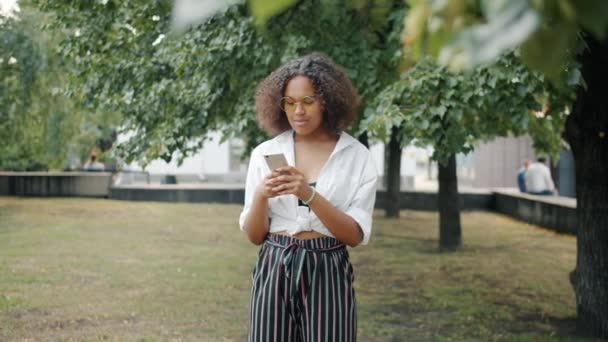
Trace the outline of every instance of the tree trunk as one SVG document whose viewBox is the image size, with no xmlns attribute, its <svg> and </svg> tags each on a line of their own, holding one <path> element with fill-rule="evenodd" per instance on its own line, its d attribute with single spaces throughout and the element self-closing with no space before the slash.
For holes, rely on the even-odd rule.
<svg viewBox="0 0 608 342">
<path fill-rule="evenodd" d="M 458 189 L 456 169 L 456 159 L 455 155 L 451 155 L 446 166 L 439 163 L 438 168 L 439 189 L 438 200 L 440 227 L 440 251 L 449 251 L 457 249 L 462 246 L 462 240 Z"/>
<path fill-rule="evenodd" d="M 567 120 L 565 135 L 570 144 L 575 162 L 576 173 L 577 221 L 577 258 L 576 269 L 571 276 L 577 300 L 577 326 L 581 334 L 608 339 L 608 103 L 603 85 L 608 78 L 608 41 L 601 43 L 588 36 L 586 42 L 589 48 L 581 55 L 582 73 L 587 87 L 580 87 L 572 111 Z"/>
<path fill-rule="evenodd" d="M 398 128 L 393 128 L 391 132 L 391 136 L 387 152 L 388 166 L 385 173 L 387 178 L 386 187 L 386 193 L 387 193 L 385 205 L 386 217 L 393 218 L 398 218 L 400 206 L 399 200 L 400 190 L 400 178 L 401 152 L 402 152 L 398 136 Z"/>
</svg>

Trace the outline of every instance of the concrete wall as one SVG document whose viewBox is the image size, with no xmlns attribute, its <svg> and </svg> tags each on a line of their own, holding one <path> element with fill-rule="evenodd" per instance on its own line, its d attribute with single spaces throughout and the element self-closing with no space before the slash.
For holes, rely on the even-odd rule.
<svg viewBox="0 0 608 342">
<path fill-rule="evenodd" d="M 211 202 L 222 203 L 243 204 L 244 198 L 244 189 L 238 186 L 219 188 L 212 188 L 192 187 L 188 188 L 177 186 L 164 185 L 153 187 L 144 187 L 130 186 L 112 187 L 110 195 L 112 199 L 143 201 L 195 202 Z M 429 192 L 422 192 L 408 191 L 406 192 L 401 192 L 400 204 L 402 209 L 425 210 L 437 210 L 437 193 Z M 461 209 L 466 210 L 490 210 L 493 206 L 493 198 L 491 192 L 477 192 L 473 193 L 460 193 Z M 386 196 L 386 191 L 378 191 L 376 203 L 376 208 L 383 208 Z"/>
<path fill-rule="evenodd" d="M 0 172 L 0 195 L 31 196 L 72 196 L 95 197 L 108 197 L 111 183 L 112 174 L 105 172 Z"/>
<path fill-rule="evenodd" d="M 9 177 L 4 176 L 0 175 L 0 196 L 6 196 L 11 195 L 10 190 L 10 186 Z"/>
<path fill-rule="evenodd" d="M 533 224 L 539 225 L 556 231 L 562 233 L 576 235 L 576 226 L 577 222 L 576 209 L 576 200 L 571 198 L 547 196 L 537 196 L 515 192 L 497 191 L 494 192 L 495 200 L 495 211 L 518 219 Z"/>
<path fill-rule="evenodd" d="M 563 197 L 553 197 L 535 196 L 516 192 L 496 191 L 492 192 L 484 191 L 460 192 L 460 207 L 462 211 L 475 210 L 492 210 L 513 217 L 522 221 L 552 229 L 561 233 L 576 234 L 576 200 Z M 167 185 L 159 187 L 112 187 L 110 197 L 114 199 L 140 201 L 198 202 L 210 202 L 242 205 L 244 198 L 244 190 L 241 186 L 210 188 L 188 188 Z M 437 193 L 420 191 L 406 191 L 400 193 L 400 205 L 402 209 L 437 211 Z M 380 210 L 384 207 L 386 199 L 386 192 L 381 190 L 377 192 L 375 207 Z"/>
<path fill-rule="evenodd" d="M 400 205 L 401 209 L 406 209 L 432 211 L 438 211 L 438 195 L 436 192 L 414 191 L 400 192 Z M 493 196 L 491 192 L 474 192 L 470 193 L 466 192 L 461 192 L 459 195 L 461 210 L 491 210 L 493 207 Z M 378 191 L 375 206 L 377 208 L 384 208 L 386 199 L 386 191 Z"/>
<path fill-rule="evenodd" d="M 166 185 L 161 187 L 113 187 L 110 191 L 110 198 L 119 200 L 140 201 L 184 202 L 205 202 L 242 204 L 244 201 L 244 189 L 240 188 L 216 188 L 188 188 Z"/>
</svg>

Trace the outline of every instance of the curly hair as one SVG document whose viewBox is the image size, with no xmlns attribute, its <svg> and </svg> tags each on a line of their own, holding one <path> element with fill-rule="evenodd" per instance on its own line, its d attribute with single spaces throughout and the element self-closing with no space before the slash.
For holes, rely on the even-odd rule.
<svg viewBox="0 0 608 342">
<path fill-rule="evenodd" d="M 356 117 L 359 104 L 359 96 L 352 83 L 342 68 L 336 64 L 326 55 L 319 53 L 313 53 L 288 62 L 274 71 L 258 85 L 255 97 L 257 115 L 256 116 L 259 126 L 272 136 L 283 132 L 291 128 L 286 115 L 279 105 L 280 100 L 284 95 L 285 89 L 289 81 L 297 76 L 305 76 L 311 81 L 315 90 L 315 95 L 319 97 L 323 104 L 323 125 L 331 132 L 338 133 L 350 126 Z"/>
</svg>

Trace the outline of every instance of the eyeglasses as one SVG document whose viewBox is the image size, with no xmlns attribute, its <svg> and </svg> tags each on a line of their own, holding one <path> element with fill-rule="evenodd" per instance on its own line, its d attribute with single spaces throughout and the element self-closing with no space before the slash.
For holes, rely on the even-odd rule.
<svg viewBox="0 0 608 342">
<path fill-rule="evenodd" d="M 289 97 L 283 97 L 280 101 L 280 107 L 283 111 L 287 113 L 294 113 L 299 103 L 305 110 L 310 108 L 314 106 L 317 102 L 316 98 L 313 96 L 305 96 L 300 101 L 296 102 L 293 98 Z"/>
</svg>

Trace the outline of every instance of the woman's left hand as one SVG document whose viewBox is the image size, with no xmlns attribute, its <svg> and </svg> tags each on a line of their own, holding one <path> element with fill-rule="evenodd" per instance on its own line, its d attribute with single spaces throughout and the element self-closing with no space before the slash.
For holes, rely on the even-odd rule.
<svg viewBox="0 0 608 342">
<path fill-rule="evenodd" d="M 272 190 L 280 195 L 293 194 L 301 200 L 306 200 L 311 196 L 312 190 L 305 176 L 293 166 L 286 166 L 274 170 L 281 174 L 279 175 L 273 178 L 273 179 L 277 185 Z"/>
</svg>

